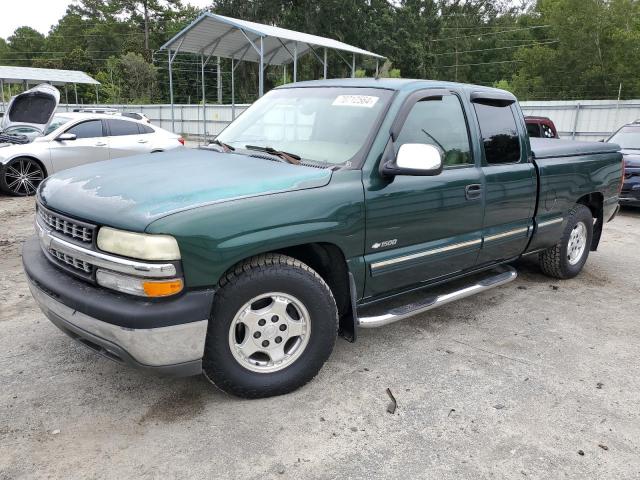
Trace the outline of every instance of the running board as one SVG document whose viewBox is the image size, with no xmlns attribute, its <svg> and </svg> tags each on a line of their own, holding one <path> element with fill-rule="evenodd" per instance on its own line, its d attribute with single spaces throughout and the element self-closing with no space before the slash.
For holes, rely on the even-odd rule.
<svg viewBox="0 0 640 480">
<path fill-rule="evenodd" d="M 485 291 L 505 284 L 517 279 L 517 271 L 513 268 L 509 266 L 502 266 L 499 271 L 491 271 L 490 275 L 474 283 L 450 292 L 437 295 L 428 296 L 416 302 L 394 308 L 383 314 L 372 316 L 358 316 L 357 325 L 363 328 L 374 328 L 379 327 L 423 313 L 441 306 Z"/>
</svg>

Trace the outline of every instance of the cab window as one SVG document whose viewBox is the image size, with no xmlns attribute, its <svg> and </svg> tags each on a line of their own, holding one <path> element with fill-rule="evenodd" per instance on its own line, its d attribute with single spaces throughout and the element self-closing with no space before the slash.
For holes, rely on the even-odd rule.
<svg viewBox="0 0 640 480">
<path fill-rule="evenodd" d="M 432 144 L 444 152 L 444 166 L 449 167 L 461 165 L 468 165 L 473 163 L 466 120 L 459 98 L 454 95 L 445 95 L 440 98 L 431 98 L 419 101 L 415 104 L 407 117 L 396 142 L 397 148 L 406 143 L 413 143 Z"/>
<path fill-rule="evenodd" d="M 521 157 L 520 148 L 520 139 L 514 115 L 510 105 L 503 105 L 484 103 L 474 103 L 474 107 L 477 115 L 482 137 L 486 161 L 489 165 L 496 164 L 515 163 L 519 162 Z"/>
<path fill-rule="evenodd" d="M 102 120 L 90 120 L 78 124 L 70 128 L 66 133 L 75 134 L 77 139 L 90 138 L 102 137 L 103 136 Z"/>
</svg>

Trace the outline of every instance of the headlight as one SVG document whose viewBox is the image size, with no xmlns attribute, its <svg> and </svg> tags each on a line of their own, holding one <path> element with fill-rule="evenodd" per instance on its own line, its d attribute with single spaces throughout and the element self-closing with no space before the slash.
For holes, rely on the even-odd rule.
<svg viewBox="0 0 640 480">
<path fill-rule="evenodd" d="M 137 259 L 150 260 L 178 260 L 181 258 L 179 248 L 176 240 L 172 236 L 166 235 L 146 234 L 124 231 L 102 226 L 98 232 L 97 241 L 97 247 L 103 251 Z"/>
<path fill-rule="evenodd" d="M 108 288 L 133 295 L 149 297 L 165 297 L 179 293 L 183 288 L 183 280 L 180 278 L 163 279 L 155 280 L 124 275 L 105 270 L 99 269 L 96 273 L 96 280 L 99 285 Z"/>
</svg>

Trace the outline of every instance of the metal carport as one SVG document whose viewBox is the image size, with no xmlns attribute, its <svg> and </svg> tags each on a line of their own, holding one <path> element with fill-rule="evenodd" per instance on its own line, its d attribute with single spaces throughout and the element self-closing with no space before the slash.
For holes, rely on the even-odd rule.
<svg viewBox="0 0 640 480">
<path fill-rule="evenodd" d="M 78 71 L 55 69 L 9 66 L 0 66 L 0 89 L 2 92 L 2 107 L 4 112 L 5 108 L 4 85 L 8 84 L 10 89 L 10 84 L 20 84 L 26 87 L 30 82 L 47 83 L 54 85 L 63 85 L 65 93 L 65 100 L 68 105 L 66 85 L 70 83 L 74 85 L 75 98 L 76 106 L 78 102 L 77 89 L 76 84 L 92 84 L 96 86 L 96 103 L 98 100 L 98 86 L 101 83 L 94 79 L 84 72 Z"/>
<path fill-rule="evenodd" d="M 259 97 L 264 94 L 264 70 L 267 65 L 282 65 L 293 64 L 293 82 L 297 81 L 297 62 L 299 57 L 311 52 L 323 66 L 323 77 L 327 78 L 327 49 L 335 50 L 338 55 L 351 69 L 351 74 L 355 77 L 355 66 L 356 54 L 376 58 L 376 74 L 378 69 L 378 61 L 385 57 L 336 40 L 277 27 L 228 17 L 209 12 L 205 12 L 160 48 L 168 51 L 169 81 L 172 128 L 175 128 L 172 68 L 172 63 L 178 53 L 190 53 L 200 55 L 201 63 L 203 109 L 206 111 L 204 68 L 213 56 L 231 59 L 231 86 L 232 108 L 235 104 L 234 72 L 238 62 L 247 61 L 259 63 Z M 347 52 L 352 54 L 351 62 L 347 61 L 339 52 Z M 221 84 L 220 68 L 218 63 L 218 89 Z M 322 55 L 317 51 L 323 48 Z"/>
</svg>

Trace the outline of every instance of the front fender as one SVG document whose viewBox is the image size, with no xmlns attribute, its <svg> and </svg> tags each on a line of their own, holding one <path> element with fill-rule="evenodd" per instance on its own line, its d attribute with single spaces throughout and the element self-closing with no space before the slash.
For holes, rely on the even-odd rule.
<svg viewBox="0 0 640 480">
<path fill-rule="evenodd" d="M 340 247 L 347 261 L 362 255 L 364 243 L 364 198 L 360 170 L 345 170 L 334 173 L 330 183 L 325 186 L 243 199 L 200 207 L 166 216 L 151 223 L 145 230 L 149 233 L 162 233 L 174 236 L 179 243 L 187 288 L 199 288 L 215 285 L 224 272 L 237 263 L 254 255 L 311 243 L 330 243 Z"/>
</svg>

